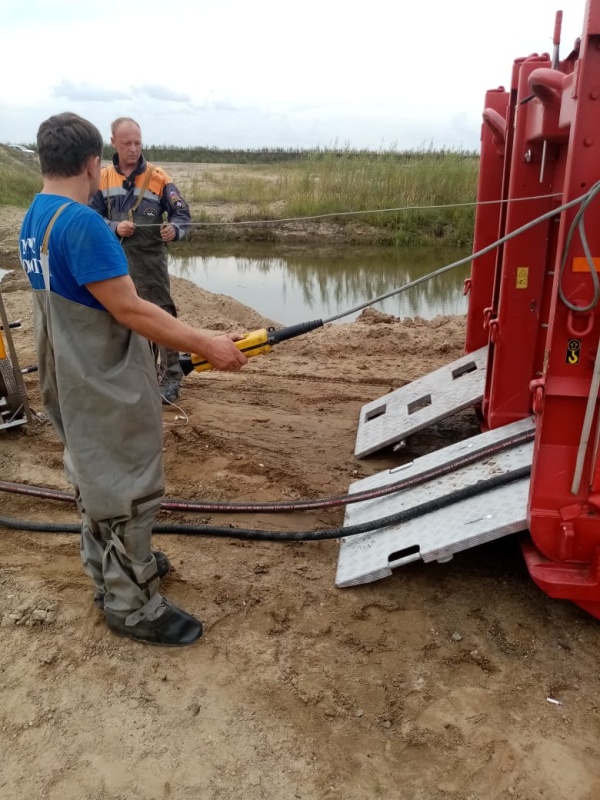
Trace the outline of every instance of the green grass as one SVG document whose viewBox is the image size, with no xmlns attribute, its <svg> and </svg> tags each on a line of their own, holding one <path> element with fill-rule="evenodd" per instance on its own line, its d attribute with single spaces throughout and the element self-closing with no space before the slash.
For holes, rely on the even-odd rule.
<svg viewBox="0 0 600 800">
<path fill-rule="evenodd" d="M 301 161 L 311 157 L 314 153 L 329 152 L 333 151 L 319 148 L 308 149 L 275 147 L 274 148 L 234 149 L 211 147 L 183 147 L 171 145 L 150 145 L 144 144 L 144 154 L 149 161 L 188 163 L 252 164 L 276 164 Z M 103 159 L 110 159 L 115 152 L 111 145 L 105 144 L 103 154 Z M 372 151 L 366 150 L 335 150 L 335 152 L 349 152 L 359 157 Z"/>
<path fill-rule="evenodd" d="M 340 214 L 336 219 L 349 225 L 364 223 L 378 230 L 373 236 L 379 243 L 406 245 L 439 244 L 466 246 L 472 242 L 475 206 L 458 206 L 462 203 L 473 203 L 476 198 L 479 157 L 470 152 L 424 150 L 420 151 L 369 153 L 350 151 L 310 151 L 304 159 L 266 166 L 256 165 L 241 170 L 229 169 L 210 174 L 210 182 L 196 179 L 187 196 L 193 203 L 210 201 L 251 204 L 254 211 L 242 218 L 271 219 Z M 370 211 L 391 208 L 411 210 L 343 216 L 343 212 Z M 453 205 L 458 207 L 446 208 L 430 208 Z"/>
<path fill-rule="evenodd" d="M 36 158 L 28 154 L 22 154 L 0 145 L 0 205 L 7 205 L 24 208 L 28 206 L 36 193 L 40 191 L 42 184 L 42 180 Z"/>
<path fill-rule="evenodd" d="M 331 219 L 346 226 L 346 238 L 351 242 L 357 226 L 369 226 L 371 242 L 380 244 L 469 246 L 472 241 L 475 207 L 463 203 L 474 203 L 476 196 L 479 159 L 475 152 L 450 150 L 372 151 L 345 149 L 286 150 L 282 148 L 232 151 L 213 148 L 186 148 L 149 146 L 143 151 L 150 161 L 212 162 L 226 165 L 222 169 L 207 171 L 193 182 L 185 194 L 189 202 L 236 203 L 248 207 L 248 212 L 237 217 L 237 221 L 339 215 Z M 36 157 L 0 145 L 0 205 L 27 206 L 42 184 Z M 273 227 L 249 230 L 253 238 L 268 239 L 274 236 Z M 210 237 L 225 235 L 216 228 L 211 231 Z M 210 217 L 203 213 L 196 221 L 209 221 Z M 404 210 L 372 212 L 390 208 Z M 345 216 L 343 212 L 366 212 Z M 107 157 L 113 151 L 107 147 Z"/>
</svg>

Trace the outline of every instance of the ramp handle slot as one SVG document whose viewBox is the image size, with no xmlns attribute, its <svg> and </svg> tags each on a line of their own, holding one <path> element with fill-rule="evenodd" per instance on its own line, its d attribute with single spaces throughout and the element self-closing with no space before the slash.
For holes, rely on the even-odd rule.
<svg viewBox="0 0 600 800">
<path fill-rule="evenodd" d="M 410 416 L 418 411 L 419 411 L 432 405 L 432 399 L 431 394 L 427 394 L 418 399 L 411 402 L 407 405 L 407 411 Z"/>
<path fill-rule="evenodd" d="M 414 545 L 392 553 L 388 558 L 389 567 L 392 569 L 420 560 L 420 549 L 418 545 Z"/>
<path fill-rule="evenodd" d="M 382 404 L 373 409 L 370 410 L 365 413 L 365 422 L 368 422 L 381 416 L 386 413 L 387 407 L 386 409 L 386 404 Z"/>
<path fill-rule="evenodd" d="M 461 377 L 466 374 L 473 372 L 478 368 L 476 362 L 472 361 L 468 363 L 457 368 L 452 371 L 452 375 L 453 379 L 457 379 Z"/>
</svg>

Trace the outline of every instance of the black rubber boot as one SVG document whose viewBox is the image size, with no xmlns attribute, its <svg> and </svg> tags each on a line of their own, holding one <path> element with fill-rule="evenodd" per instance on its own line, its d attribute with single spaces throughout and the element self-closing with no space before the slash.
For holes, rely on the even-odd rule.
<svg viewBox="0 0 600 800">
<path fill-rule="evenodd" d="M 194 617 L 163 598 L 163 603 L 166 607 L 161 616 L 154 620 L 148 620 L 144 619 L 132 626 L 127 626 L 125 622 L 130 613 L 126 612 L 120 613 L 105 609 L 105 616 L 107 627 L 115 634 L 153 645 L 176 647 L 191 645 L 201 637 L 203 632 L 202 623 Z"/>
<path fill-rule="evenodd" d="M 157 570 L 159 578 L 165 577 L 171 569 L 171 565 L 169 560 L 167 556 L 161 551 L 151 551 L 155 558 L 157 566 Z"/>
<path fill-rule="evenodd" d="M 174 380 L 170 380 L 164 383 L 160 388 L 162 403 L 165 405 L 173 404 L 180 398 L 180 386 L 178 382 Z"/>
<path fill-rule="evenodd" d="M 161 579 L 167 575 L 171 568 L 170 562 L 167 556 L 161 551 L 152 551 L 156 561 L 158 575 Z M 103 610 L 104 608 L 104 595 L 97 591 L 94 596 L 93 600 L 98 609 Z"/>
</svg>

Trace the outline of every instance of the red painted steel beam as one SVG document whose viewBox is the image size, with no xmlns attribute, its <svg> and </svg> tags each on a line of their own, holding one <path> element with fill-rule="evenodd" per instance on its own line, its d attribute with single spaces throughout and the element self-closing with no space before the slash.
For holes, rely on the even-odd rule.
<svg viewBox="0 0 600 800">
<path fill-rule="evenodd" d="M 480 166 L 477 197 L 478 204 L 475 217 L 473 252 L 479 252 L 502 236 L 500 225 L 502 208 L 501 202 L 505 158 L 509 158 L 512 140 L 511 127 L 507 118 L 509 93 L 502 87 L 486 93 L 481 134 Z M 497 251 L 493 250 L 472 262 L 470 278 L 465 281 L 465 292 L 468 296 L 468 306 L 466 336 L 466 353 L 473 352 L 488 344 L 488 332 L 485 325 L 485 311 L 491 305 L 497 256 Z"/>
</svg>

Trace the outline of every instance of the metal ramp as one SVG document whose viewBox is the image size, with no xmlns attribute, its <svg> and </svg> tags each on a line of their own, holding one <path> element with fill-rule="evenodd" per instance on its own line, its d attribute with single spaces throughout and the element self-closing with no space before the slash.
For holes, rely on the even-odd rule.
<svg viewBox="0 0 600 800">
<path fill-rule="evenodd" d="M 485 346 L 386 395 L 363 406 L 360 413 L 355 449 L 355 456 L 363 457 L 382 448 L 396 443 L 457 411 L 480 403 L 483 398 L 488 347 Z"/>
<path fill-rule="evenodd" d="M 443 562 L 451 560 L 455 553 L 498 538 L 527 529 L 527 510 L 529 477 L 519 479 L 404 522 L 367 533 L 342 538 L 340 547 L 335 586 L 346 587 L 374 581 L 392 574 L 393 569 L 418 560 Z M 383 472 L 352 484 L 348 492 L 353 493 L 385 486 L 397 482 L 402 478 L 423 475 L 433 469 L 443 467 L 468 454 L 479 457 L 473 463 L 404 491 L 348 505 L 343 527 L 376 520 L 421 505 L 427 501 L 445 497 L 458 489 L 473 485 L 492 476 L 507 476 L 532 464 L 533 440 L 513 446 L 510 440 L 517 435 L 535 431 L 535 422 L 529 418 L 470 438 L 422 457 L 409 464 Z M 492 456 L 489 452 L 490 445 L 498 449 Z"/>
</svg>

